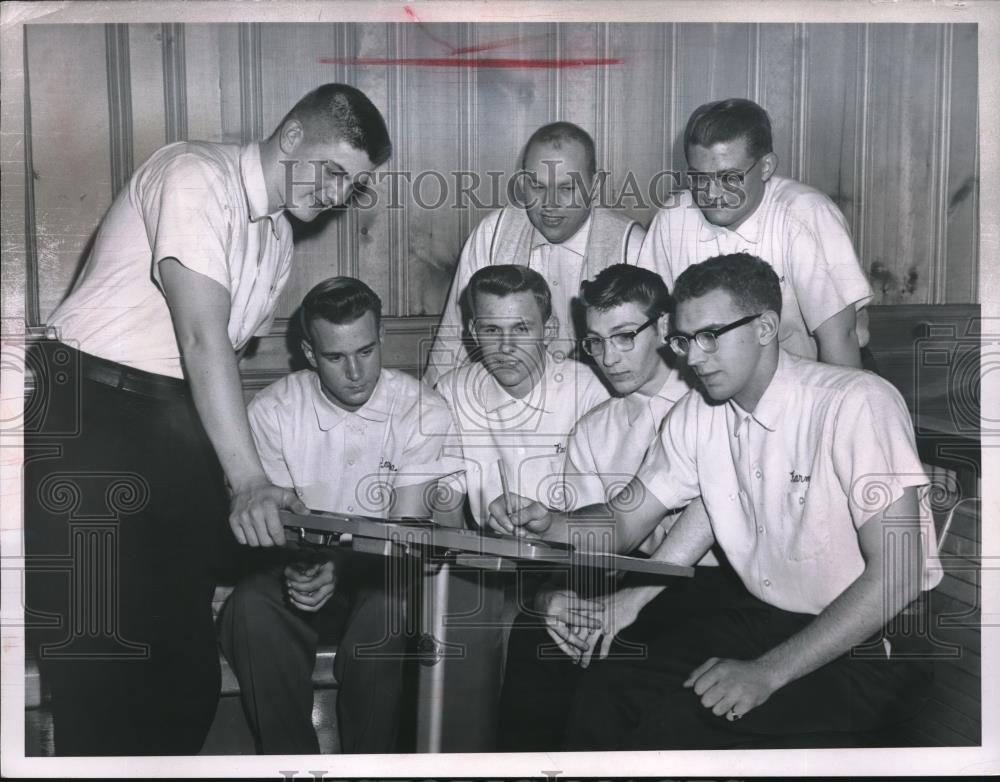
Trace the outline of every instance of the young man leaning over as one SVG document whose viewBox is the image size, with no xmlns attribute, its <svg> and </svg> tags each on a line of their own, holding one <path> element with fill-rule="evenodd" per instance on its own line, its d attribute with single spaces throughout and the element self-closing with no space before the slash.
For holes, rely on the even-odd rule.
<svg viewBox="0 0 1000 782">
<path fill-rule="evenodd" d="M 405 373 L 382 367 L 381 300 L 365 283 L 350 277 L 334 277 L 315 286 L 302 301 L 303 351 L 312 368 L 289 375 L 261 391 L 250 403 L 248 414 L 257 449 L 268 476 L 275 485 L 291 488 L 308 508 L 376 517 L 427 517 L 438 478 L 443 474 L 442 446 L 452 427 L 450 411 L 439 395 Z M 346 590 L 352 606 L 334 663 L 338 683 L 337 716 L 341 748 L 344 753 L 383 753 L 395 751 L 402 684 L 402 663 L 407 639 L 402 627 L 402 591 L 390 581 L 394 558 L 355 555 L 334 560 L 289 561 L 250 575 L 237 585 L 219 622 L 222 646 L 240 682 L 244 708 L 260 753 L 315 754 L 320 750 L 311 719 L 313 692 L 311 680 L 318 639 L 333 611 L 321 611 L 336 590 Z"/>
<path fill-rule="evenodd" d="M 689 389 L 671 373 L 660 352 L 666 348 L 669 297 L 663 279 L 649 270 L 617 263 L 581 286 L 587 332 L 581 344 L 617 395 L 586 412 L 569 441 L 564 477 L 567 507 L 571 509 L 609 500 L 634 477 L 665 415 Z M 549 751 L 561 748 L 569 709 L 583 668 L 588 666 L 600 635 L 604 639 L 599 656 L 635 653 L 643 635 L 643 622 L 632 623 L 643 604 L 644 591 L 637 588 L 642 579 L 627 579 L 621 588 L 575 571 L 568 584 L 564 576 L 537 590 L 532 611 L 524 611 L 517 619 L 510 638 L 501 704 L 501 749 L 513 751 Z M 672 590 L 699 590 L 703 597 L 734 576 L 729 569 L 700 568 L 695 580 L 679 579 Z M 638 549 L 653 555 L 679 514 L 670 512 Z M 612 645 L 616 620 L 626 629 L 619 644 Z M 711 551 L 698 564 L 718 565 Z M 697 499 L 688 512 L 705 513 Z M 657 621 L 653 607 L 643 613 Z M 553 641 L 564 653 L 554 650 Z"/>
<path fill-rule="evenodd" d="M 829 197 L 814 188 L 776 173 L 779 161 L 773 149 L 771 123 L 766 110 L 747 99 L 730 99 L 703 104 L 690 115 L 684 137 L 689 191 L 674 205 L 661 211 L 654 217 L 640 254 L 639 265 L 657 271 L 671 287 L 687 266 L 724 253 L 748 253 L 770 262 L 779 279 L 783 308 L 778 337 L 782 349 L 798 356 L 843 366 L 862 367 L 860 349 L 868 344 L 867 313 L 864 309 L 873 292 L 856 255 L 845 218 Z"/>
<path fill-rule="evenodd" d="M 500 501 L 491 504 L 492 525 L 565 542 L 574 525 L 605 525 L 612 514 L 617 548 L 625 552 L 646 537 L 667 510 L 701 496 L 708 517 L 682 517 L 666 536 L 661 555 L 678 564 L 693 564 L 717 543 L 743 583 L 725 604 L 676 617 L 668 603 L 661 615 L 660 634 L 646 641 L 649 653 L 641 659 L 614 659 L 587 671 L 572 707 L 566 747 L 574 749 L 690 749 L 734 746 L 766 740 L 779 744 L 795 734 L 874 730 L 907 713 L 910 697 L 927 676 L 925 664 L 891 655 L 892 643 L 882 643 L 886 623 L 941 576 L 925 488 L 928 481 L 916 452 L 911 420 L 898 391 L 873 374 L 794 357 L 777 345 L 782 293 L 774 269 L 756 257 L 736 254 L 713 258 L 686 269 L 677 280 L 671 348 L 686 356 L 707 397 L 690 392 L 669 412 L 634 481 L 607 504 L 566 514 L 518 497 L 511 515 Z"/>
</svg>

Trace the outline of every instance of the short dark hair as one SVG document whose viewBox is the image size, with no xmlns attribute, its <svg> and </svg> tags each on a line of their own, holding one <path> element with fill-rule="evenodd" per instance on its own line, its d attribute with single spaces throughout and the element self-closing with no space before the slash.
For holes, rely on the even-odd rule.
<svg viewBox="0 0 1000 782">
<path fill-rule="evenodd" d="M 389 159 L 392 151 L 391 141 L 383 116 L 367 96 L 363 92 L 352 86 L 338 83 L 328 83 L 314 89 L 299 100 L 276 127 L 275 134 L 290 120 L 295 119 L 301 122 L 307 139 L 324 140 L 332 137 L 342 140 L 357 149 L 364 151 L 376 167 Z"/>
<path fill-rule="evenodd" d="M 749 315 L 769 310 L 781 315 L 782 296 L 779 279 L 771 265 L 758 257 L 747 253 L 732 253 L 713 257 L 688 267 L 678 277 L 672 293 L 676 305 L 687 300 L 700 297 L 718 289 L 726 291 L 744 314 Z"/>
<path fill-rule="evenodd" d="M 628 303 L 634 303 L 640 306 L 648 318 L 656 317 L 668 312 L 670 308 L 670 297 L 665 283 L 660 275 L 650 270 L 627 264 L 615 264 L 604 268 L 593 280 L 581 282 L 580 298 L 585 308 L 605 311 L 617 306 Z"/>
<path fill-rule="evenodd" d="M 344 276 L 338 276 L 321 281 L 309 291 L 304 298 L 300 310 L 300 323 L 304 336 L 311 340 L 309 325 L 312 321 L 320 319 L 339 324 L 351 323 L 362 317 L 367 312 L 373 312 L 376 328 L 381 325 L 382 302 L 376 293 L 363 282 L 355 278 Z"/>
<path fill-rule="evenodd" d="M 576 142 L 584 148 L 588 170 L 588 176 L 593 177 L 597 170 L 595 145 L 592 137 L 584 129 L 573 123 L 562 121 L 547 124 L 537 129 L 531 136 L 526 143 L 522 157 L 522 170 L 528 153 L 533 145 L 540 144 L 550 144 L 559 149 L 563 143 Z"/>
<path fill-rule="evenodd" d="M 759 104 L 746 99 L 733 98 L 704 104 L 694 111 L 687 122 L 684 136 L 685 154 L 694 145 L 709 147 L 715 144 L 735 141 L 739 139 L 745 140 L 749 154 L 756 159 L 773 151 L 771 123 L 768 114 Z"/>
<path fill-rule="evenodd" d="M 551 291 L 545 280 L 538 272 L 525 266 L 509 264 L 483 267 L 473 274 L 466 289 L 471 312 L 475 315 L 475 295 L 480 294 L 490 294 L 501 297 L 523 292 L 532 292 L 541 312 L 544 324 L 552 315 Z"/>
</svg>

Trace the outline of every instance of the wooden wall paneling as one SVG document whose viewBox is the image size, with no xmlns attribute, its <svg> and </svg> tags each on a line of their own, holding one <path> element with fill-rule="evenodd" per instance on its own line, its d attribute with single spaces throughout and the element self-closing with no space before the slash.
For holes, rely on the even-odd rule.
<svg viewBox="0 0 1000 782">
<path fill-rule="evenodd" d="M 186 52 L 186 36 L 185 25 L 180 23 L 163 23 L 161 32 L 162 44 L 162 55 L 163 87 L 166 142 L 188 140 Z"/>
<path fill-rule="evenodd" d="M 32 99 L 30 112 L 32 162 L 34 171 L 34 203 L 39 305 L 39 317 L 43 323 L 63 297 L 82 262 L 82 254 L 112 200 L 111 151 L 109 140 L 108 54 L 104 24 L 75 24 L 71 25 L 28 25 L 27 54 Z"/>
<path fill-rule="evenodd" d="M 759 33 L 755 34 L 755 47 L 760 63 L 758 69 L 759 77 L 756 92 L 759 98 L 754 98 L 769 114 L 772 126 L 773 148 L 778 158 L 777 174 L 784 176 L 795 176 L 793 120 L 795 110 L 794 87 L 796 28 L 791 24 L 767 24 L 759 26 Z"/>
<path fill-rule="evenodd" d="M 953 29 L 951 25 L 937 26 L 934 54 L 936 60 L 933 103 L 939 113 L 933 128 L 932 145 L 931 181 L 932 203 L 931 207 L 932 223 L 930 237 L 931 247 L 928 300 L 933 303 L 941 303 L 944 299 L 945 277 L 946 269 L 948 188 L 950 156 L 950 123 L 952 92 L 952 81 L 951 77 L 952 59 Z"/>
<path fill-rule="evenodd" d="M 474 121 L 478 136 L 478 160 L 483 176 L 489 171 L 506 172 L 501 184 L 501 200 L 504 200 L 506 181 L 520 166 L 523 147 L 531 133 L 542 125 L 559 119 L 559 91 L 562 74 L 559 69 L 513 68 L 482 68 L 476 74 L 478 93 Z M 495 49 L 484 51 L 484 56 L 534 59 L 559 57 L 560 24 L 486 24 L 477 26 L 476 37 L 479 46 L 496 45 Z M 476 221 L 487 212 L 477 209 Z M 493 201 L 491 196 L 483 201 Z"/>
<path fill-rule="evenodd" d="M 374 204 L 360 198 L 356 200 L 356 262 L 358 273 L 380 297 L 387 312 L 399 310 L 392 308 L 397 305 L 390 297 L 390 280 L 393 264 L 396 260 L 390 239 L 389 222 L 392 216 L 387 206 L 390 195 L 390 181 L 384 178 L 380 182 L 376 180 L 373 190 Z M 392 158 L 380 169 L 380 173 L 395 170 L 399 158 L 398 147 L 399 138 L 392 133 L 392 120 L 387 113 L 391 100 L 389 93 L 389 74 L 391 67 L 367 65 L 355 68 L 352 84 L 363 91 L 381 111 L 389 128 L 394 149 Z M 388 40 L 388 26 L 384 24 L 360 24 L 354 29 L 354 48 L 359 58 L 383 58 L 387 56 Z"/>
<path fill-rule="evenodd" d="M 459 170 L 484 176 L 480 162 L 479 127 L 477 123 L 478 113 L 478 68 L 464 68 L 459 73 Z M 479 220 L 482 210 L 475 207 L 476 199 L 463 195 L 460 202 L 461 207 L 458 211 L 458 232 L 463 244 Z M 476 24 L 463 24 L 460 28 L 461 33 L 459 43 L 464 50 L 475 52 L 479 46 L 479 36 Z M 473 191 L 480 202 L 491 189 L 481 181 Z M 439 308 L 429 307 L 429 311 L 436 312 Z M 465 188 L 464 180 L 457 186 Z"/>
<path fill-rule="evenodd" d="M 857 103 L 855 92 L 857 85 L 855 73 L 858 62 L 858 35 L 854 25 L 808 25 L 807 35 L 809 43 L 803 55 L 804 68 L 807 75 L 802 116 L 804 120 L 803 147 L 804 169 L 807 173 L 806 182 L 831 197 L 850 222 L 852 216 L 854 180 L 853 176 Z M 830 74 L 838 74 L 838 78 L 830 78 Z"/>
<path fill-rule="evenodd" d="M 393 147 L 393 157 L 390 163 L 391 170 L 401 175 L 387 181 L 381 192 L 386 193 L 393 207 L 387 211 L 389 251 L 387 273 L 387 294 L 384 305 L 387 312 L 398 311 L 404 308 L 406 299 L 406 266 L 405 261 L 409 254 L 408 244 L 407 213 L 411 203 L 410 189 L 405 180 L 405 172 L 414 170 L 408 150 L 408 135 L 406 127 L 406 96 L 409 80 L 409 69 L 391 65 L 386 68 L 387 90 L 385 115 Z M 407 25 L 387 23 L 385 57 L 391 62 L 402 57 L 406 51 Z"/>
<path fill-rule="evenodd" d="M 227 30 L 232 40 L 236 25 L 208 24 L 184 24 L 183 28 L 184 44 L 185 96 L 184 105 L 186 114 L 188 138 L 192 140 L 229 141 L 223 133 L 222 106 L 223 89 L 232 87 L 233 82 L 226 83 L 222 76 L 224 41 Z"/>
<path fill-rule="evenodd" d="M 275 50 L 268 48 L 266 56 L 262 41 L 262 25 L 258 23 L 240 23 L 238 27 L 239 43 L 240 126 L 241 134 L 241 143 L 245 144 L 262 138 L 264 134 L 263 103 L 263 59 L 267 56 L 269 66 L 275 64 L 271 61 Z M 269 25 L 266 29 L 271 33 L 275 28 Z M 273 70 L 269 67 L 268 72 L 269 77 L 273 75 Z M 278 49 L 281 54 L 286 50 L 284 46 Z M 286 37 L 283 44 L 289 43 Z"/>
<path fill-rule="evenodd" d="M 931 303 L 935 244 L 935 209 L 938 202 L 934 166 L 941 156 L 938 151 L 939 125 L 939 49 L 941 44 L 936 26 L 885 24 L 871 26 L 871 73 L 879 76 L 873 78 L 867 130 L 869 145 L 866 203 L 869 209 L 865 240 L 869 274 L 875 293 L 874 303 Z"/>
<path fill-rule="evenodd" d="M 128 26 L 129 45 L 130 97 L 133 121 L 132 136 L 132 156 L 136 166 L 140 165 L 157 149 L 167 143 L 168 136 L 165 130 L 166 118 L 164 94 L 165 77 L 164 68 L 164 28 L 173 25 L 149 24 L 133 24 Z"/>
<path fill-rule="evenodd" d="M 979 215 L 978 150 L 978 29 L 976 25 L 958 24 L 951 28 L 951 103 L 948 160 L 947 199 L 947 236 L 941 263 L 946 270 L 943 300 L 947 303 L 978 302 L 979 261 L 978 252 Z"/>
<path fill-rule="evenodd" d="M 0 73 L 7 74 L 3 87 L 4 99 L 0 104 L 0 123 L 5 131 L 0 134 L 0 165 L 4 174 L 0 179 L 0 213 L 2 217 L 2 230 L 0 234 L 0 256 L 3 260 L 3 283 L 0 287 L 0 311 L 3 315 L 2 334 L 10 337 L 20 326 L 19 320 L 37 324 L 37 268 L 34 245 L 33 179 L 30 171 L 31 151 L 29 88 L 30 75 L 27 65 L 27 42 L 30 26 L 19 27 L 12 25 L 0 32 Z M 17 78 L 17 74 L 24 74 L 22 79 Z M 9 389 L 5 381 L 4 392 Z"/>
<path fill-rule="evenodd" d="M 405 208 L 406 255 L 399 258 L 406 276 L 400 280 L 403 297 L 401 315 L 435 314 L 440 311 L 452 274 L 452 266 L 466 237 L 459 232 L 460 204 L 455 204 L 455 173 L 460 167 L 463 148 L 458 127 L 461 120 L 467 74 L 463 74 L 464 66 L 434 67 L 427 65 L 405 66 L 404 126 L 406 158 L 403 162 L 414 177 L 408 189 L 412 196 Z M 462 49 L 465 41 L 463 24 L 422 24 L 406 26 L 404 39 L 406 58 L 427 59 L 454 56 L 450 51 Z"/>
<path fill-rule="evenodd" d="M 572 67 L 558 69 L 561 79 L 559 89 L 556 119 L 575 123 L 594 135 L 600 133 L 597 123 L 605 121 L 604 106 L 598 105 L 597 101 L 604 91 L 600 89 L 603 83 L 601 66 L 590 65 L 585 67 Z M 595 23 L 559 24 L 559 59 L 590 58 L 600 57 L 599 43 L 604 37 L 607 24 Z"/>
<path fill-rule="evenodd" d="M 598 150 L 602 150 L 610 176 L 606 188 L 609 200 L 614 201 L 623 195 L 622 205 L 630 215 L 648 226 L 656 210 L 649 196 L 650 183 L 660 170 L 669 170 L 671 161 L 664 162 L 664 141 L 671 139 L 670 114 L 672 95 L 670 89 L 672 25 L 611 24 L 609 32 L 609 44 L 606 56 L 623 60 L 622 64 L 607 67 L 607 129 L 604 136 L 595 138 Z M 664 200 L 672 188 L 671 178 L 660 178 L 660 198 Z M 638 204 L 627 195 L 633 188 L 628 182 L 635 182 L 642 202 Z"/>
<path fill-rule="evenodd" d="M 132 109 L 129 34 L 129 26 L 122 24 L 106 24 L 105 29 L 105 47 L 107 62 L 107 81 L 109 116 L 109 132 L 112 198 L 123 188 L 134 170 Z"/>
<path fill-rule="evenodd" d="M 707 102 L 733 97 L 747 97 L 748 83 L 748 55 L 750 48 L 750 26 L 743 24 L 711 24 L 694 23 L 678 25 L 677 44 L 678 48 L 676 90 L 676 120 L 677 134 L 673 142 L 674 159 L 679 162 L 684 160 L 682 133 L 687 120 L 694 109 Z"/>
<path fill-rule="evenodd" d="M 204 62 L 202 72 L 210 76 L 213 71 L 213 65 L 217 65 L 219 76 L 219 117 L 221 124 L 221 140 L 227 143 L 243 143 L 242 112 L 242 96 L 243 88 L 241 50 L 241 24 L 221 24 L 219 25 L 189 26 L 187 34 L 194 37 L 186 48 L 188 52 L 195 52 L 195 41 L 199 35 L 211 43 L 217 42 L 217 48 L 212 54 L 217 60 L 217 64 Z M 192 105 L 200 95 L 199 84 L 193 77 L 196 71 L 192 70 L 192 90 L 189 100 Z M 189 123 L 193 121 L 194 114 L 189 105 Z M 189 66 L 193 69 L 198 60 L 189 60 Z M 211 123 L 206 121 L 206 127 L 211 127 Z M 214 101 L 214 95 L 208 99 Z"/>
<path fill-rule="evenodd" d="M 855 103 L 854 114 L 855 122 L 854 131 L 853 164 L 848 172 L 851 182 L 849 190 L 852 198 L 850 212 L 845 215 L 851 227 L 853 242 L 862 267 L 869 276 L 871 266 L 867 251 L 866 238 L 868 179 L 870 169 L 868 131 L 872 84 L 870 76 L 872 64 L 871 44 L 872 40 L 871 25 L 863 24 L 855 27 L 857 35 L 857 55 L 854 91 Z"/>
</svg>

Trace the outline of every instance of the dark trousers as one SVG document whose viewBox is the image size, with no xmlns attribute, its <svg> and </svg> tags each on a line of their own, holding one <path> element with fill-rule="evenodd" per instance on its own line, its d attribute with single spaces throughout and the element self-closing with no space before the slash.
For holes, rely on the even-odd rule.
<svg viewBox="0 0 1000 782">
<path fill-rule="evenodd" d="M 43 343 L 28 354 L 37 385 L 26 405 L 25 463 L 26 619 L 29 640 L 52 695 L 55 751 L 60 755 L 158 755 L 198 753 L 214 716 L 221 681 L 211 609 L 214 584 L 212 568 L 227 528 L 228 501 L 219 464 L 181 380 L 152 394 L 117 389 L 82 376 L 88 358 L 58 343 Z"/>
<path fill-rule="evenodd" d="M 334 660 L 334 674 L 338 683 L 337 718 L 342 753 L 391 753 L 397 751 L 403 682 L 403 666 L 409 636 L 403 616 L 403 590 L 395 579 L 398 563 L 395 557 L 355 555 L 336 558 L 338 594 L 316 613 L 293 609 L 286 599 L 281 563 L 241 579 L 222 612 L 219 629 L 222 648 L 240 682 L 242 703 L 260 754 L 318 754 L 319 746 L 312 722 L 313 688 L 311 681 L 318 643 L 337 622 L 338 596 L 348 598 L 349 611 Z"/>
<path fill-rule="evenodd" d="M 499 743 L 501 751 L 558 751 L 567 743 L 566 729 L 578 688 L 594 671 L 620 659 L 634 661 L 643 659 L 648 655 L 646 643 L 661 633 L 665 622 L 676 622 L 685 617 L 724 603 L 727 595 L 743 587 L 728 567 L 698 567 L 692 579 L 676 579 L 641 611 L 636 621 L 614 640 L 607 659 L 601 661 L 595 653 L 587 670 L 573 663 L 556 645 L 546 630 L 541 617 L 523 612 L 516 619 L 510 635 L 500 709 Z M 642 578 L 633 575 L 625 579 L 623 586 L 638 584 Z"/>
<path fill-rule="evenodd" d="M 649 653 L 644 657 L 615 659 L 594 668 L 582 678 L 571 707 L 565 748 L 573 750 L 644 750 L 803 746 L 802 736 L 819 736 L 824 744 L 830 735 L 877 730 L 907 717 L 927 684 L 931 672 L 927 662 L 886 658 L 883 653 L 859 659 L 846 654 L 773 693 L 767 701 L 734 722 L 713 715 L 694 692 L 681 686 L 692 670 L 711 657 L 747 660 L 756 658 L 804 628 L 814 616 L 783 611 L 762 602 L 741 588 L 731 592 L 724 603 L 678 614 L 675 606 L 662 606 L 660 631 L 646 641 Z M 877 638 L 869 647 L 879 649 Z"/>
</svg>

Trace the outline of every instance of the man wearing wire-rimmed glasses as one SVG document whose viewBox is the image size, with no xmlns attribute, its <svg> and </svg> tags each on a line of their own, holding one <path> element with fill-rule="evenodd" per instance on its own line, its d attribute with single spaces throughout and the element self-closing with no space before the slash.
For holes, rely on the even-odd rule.
<svg viewBox="0 0 1000 782">
<path fill-rule="evenodd" d="M 693 112 L 685 128 L 684 145 L 688 168 L 686 175 L 687 191 L 655 216 L 640 251 L 639 265 L 658 272 L 671 288 L 680 273 L 692 264 L 720 254 L 745 252 L 766 260 L 778 273 L 784 309 L 777 337 L 782 347 L 793 355 L 843 366 L 862 367 L 862 350 L 868 343 L 866 306 L 873 293 L 858 260 L 844 216 L 829 197 L 811 186 L 777 174 L 779 160 L 773 149 L 770 118 L 764 108 L 749 100 L 735 98 L 704 104 Z"/>
</svg>

